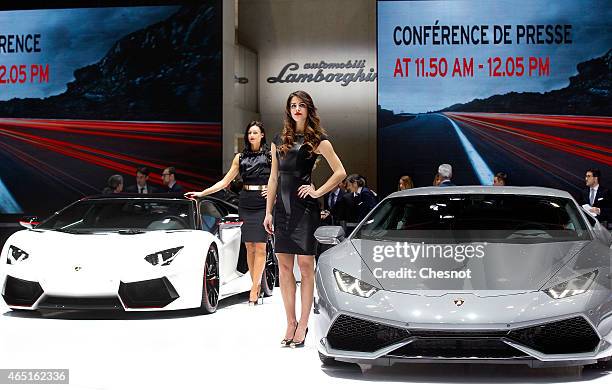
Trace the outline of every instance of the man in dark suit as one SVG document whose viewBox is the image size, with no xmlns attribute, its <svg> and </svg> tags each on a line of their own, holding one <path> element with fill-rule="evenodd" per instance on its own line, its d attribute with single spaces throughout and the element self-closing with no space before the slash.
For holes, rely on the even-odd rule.
<svg viewBox="0 0 612 390">
<path fill-rule="evenodd" d="M 603 222 L 605 227 L 606 222 L 612 222 L 611 201 L 609 190 L 600 186 L 599 183 L 601 177 L 601 173 L 599 169 L 593 168 L 587 170 L 585 176 L 585 181 L 587 188 L 582 193 L 580 201 L 580 205 L 587 205 L 591 207 L 587 210 L 592 213 L 596 214 L 596 218 L 601 222 Z"/>
<path fill-rule="evenodd" d="M 175 167 L 169 167 L 165 168 L 162 174 L 162 182 L 166 188 L 166 192 L 171 193 L 181 193 L 185 192 L 182 186 L 176 182 L 176 171 Z"/>
<path fill-rule="evenodd" d="M 345 187 L 346 183 L 344 181 L 339 184 L 335 190 L 325 195 L 323 199 L 322 218 L 322 224 L 329 225 L 339 225 L 341 220 L 345 220 L 345 203 L 344 196 L 346 193 Z"/>
<path fill-rule="evenodd" d="M 356 217 L 356 222 L 360 221 L 376 206 L 377 202 L 376 196 L 370 189 L 366 187 L 366 181 L 361 175 L 353 174 L 347 177 L 347 190 L 353 194 L 353 211 Z"/>
<path fill-rule="evenodd" d="M 155 187 L 148 183 L 149 175 L 149 169 L 146 167 L 139 167 L 136 171 L 136 184 L 131 186 L 127 187 L 125 192 L 129 193 L 150 194 L 154 193 L 159 192 L 159 188 Z"/>
<path fill-rule="evenodd" d="M 451 182 L 452 176 L 452 166 L 449 164 L 441 164 L 438 169 L 438 174 L 440 178 L 440 182 L 439 186 L 443 187 L 446 186 L 455 186 L 455 184 Z"/>
</svg>

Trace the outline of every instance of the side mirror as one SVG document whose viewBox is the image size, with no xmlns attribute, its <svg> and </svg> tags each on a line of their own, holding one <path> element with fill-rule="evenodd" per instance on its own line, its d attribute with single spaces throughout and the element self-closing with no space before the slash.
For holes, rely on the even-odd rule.
<svg viewBox="0 0 612 390">
<path fill-rule="evenodd" d="M 32 217 L 24 217 L 23 219 L 19 220 L 19 224 L 23 227 L 27 229 L 33 229 L 40 224 L 40 221 L 38 217 L 34 216 Z"/>
<path fill-rule="evenodd" d="M 222 217 L 219 223 L 220 230 L 221 229 L 234 228 L 242 226 L 243 222 L 240 218 L 238 214 L 229 214 L 223 217 Z"/>
<path fill-rule="evenodd" d="M 344 240 L 345 234 L 344 229 L 340 226 L 322 226 L 317 228 L 314 235 L 318 242 L 325 245 L 334 245 L 338 244 Z"/>
</svg>

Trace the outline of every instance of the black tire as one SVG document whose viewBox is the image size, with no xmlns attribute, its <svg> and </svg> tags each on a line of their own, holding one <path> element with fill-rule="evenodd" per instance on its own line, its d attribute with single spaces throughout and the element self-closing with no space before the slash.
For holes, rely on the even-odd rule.
<svg viewBox="0 0 612 390">
<path fill-rule="evenodd" d="M 264 271 L 262 275 L 261 284 L 261 288 L 263 293 L 265 297 L 269 297 L 273 295 L 274 288 L 277 284 L 278 280 L 278 271 L 276 258 L 274 254 L 273 245 L 273 241 L 269 238 L 266 244 L 266 259 Z"/>
<path fill-rule="evenodd" d="M 203 276 L 202 299 L 201 308 L 205 314 L 209 314 L 213 313 L 217 310 L 219 294 L 219 260 L 216 247 L 213 244 L 208 250 L 205 262 Z"/>
</svg>

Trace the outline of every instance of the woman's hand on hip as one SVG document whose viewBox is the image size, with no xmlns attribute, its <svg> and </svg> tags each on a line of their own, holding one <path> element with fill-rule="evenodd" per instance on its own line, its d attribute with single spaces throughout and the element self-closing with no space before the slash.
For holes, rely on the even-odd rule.
<svg viewBox="0 0 612 390">
<path fill-rule="evenodd" d="M 316 190 L 313 184 L 308 184 L 310 185 L 303 185 L 299 187 L 298 192 L 298 196 L 301 198 L 305 198 L 309 196 L 316 199 L 320 196 Z"/>
</svg>

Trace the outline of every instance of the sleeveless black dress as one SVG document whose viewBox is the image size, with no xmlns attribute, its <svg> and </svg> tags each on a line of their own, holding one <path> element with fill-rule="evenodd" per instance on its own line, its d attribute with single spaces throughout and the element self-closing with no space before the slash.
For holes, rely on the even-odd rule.
<svg viewBox="0 0 612 390">
<path fill-rule="evenodd" d="M 279 147 L 283 144 L 279 133 L 273 141 L 277 148 L 278 169 L 279 173 L 277 189 L 277 196 L 274 211 L 275 252 L 306 255 L 316 255 L 317 243 L 313 233 L 320 224 L 320 208 L 317 200 L 308 196 L 304 198 L 299 197 L 298 190 L 301 185 L 311 184 L 311 178 L 312 170 L 318 155 L 314 153 L 310 156 L 308 150 L 304 145 L 304 135 L 297 135 L 294 145 L 284 156 L 280 156 Z M 328 137 L 322 136 L 321 140 L 326 140 Z"/>
<path fill-rule="evenodd" d="M 263 226 L 263 221 L 265 216 L 266 204 L 266 199 L 261 194 L 261 190 L 248 190 L 244 189 L 240 192 L 239 203 L 239 214 L 243 222 L 241 229 L 241 242 L 266 242 L 267 234 Z M 269 149 L 258 152 L 251 152 L 245 151 L 240 156 L 239 171 L 244 185 L 267 185 L 271 168 L 271 155 Z"/>
</svg>

